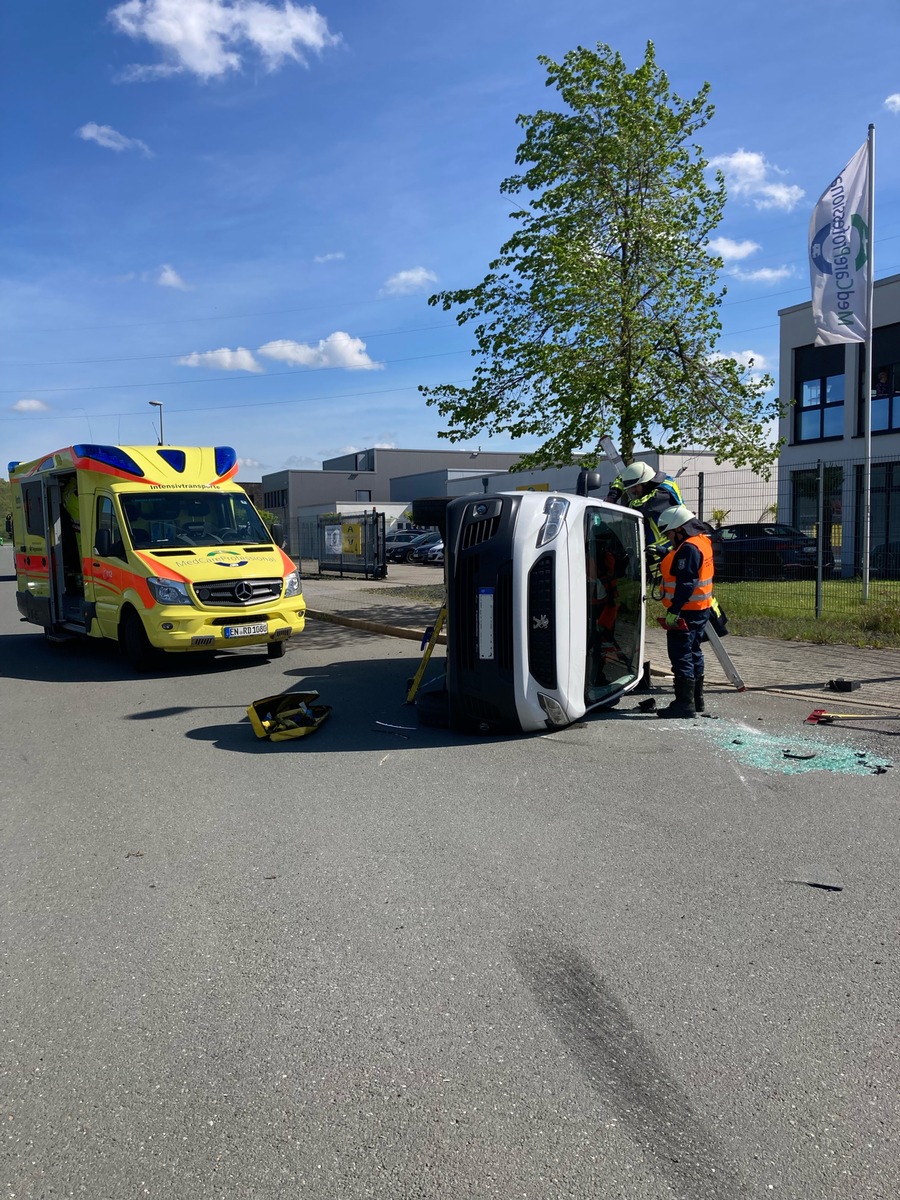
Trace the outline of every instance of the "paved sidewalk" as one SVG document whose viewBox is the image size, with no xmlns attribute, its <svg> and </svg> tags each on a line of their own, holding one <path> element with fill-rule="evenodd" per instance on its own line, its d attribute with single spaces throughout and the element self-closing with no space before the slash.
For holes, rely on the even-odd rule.
<svg viewBox="0 0 900 1200">
<path fill-rule="evenodd" d="M 900 711 L 900 649 L 880 650 L 785 641 L 758 637 L 727 637 L 723 643 L 749 690 L 773 691 L 809 700 L 810 707 L 839 712 L 873 708 Z M 388 579 L 379 581 L 356 578 L 305 578 L 303 586 L 311 618 L 337 621 L 378 632 L 419 639 L 426 628 L 434 623 L 440 606 L 397 596 L 396 588 L 442 584 L 442 576 L 438 569 L 419 566 L 390 566 Z M 669 672 L 663 629 L 647 627 L 647 653 L 656 675 Z M 732 687 L 709 646 L 705 647 L 708 687 L 728 689 Z M 834 692 L 824 685 L 836 677 L 860 682 L 859 689 L 849 693 Z"/>
</svg>

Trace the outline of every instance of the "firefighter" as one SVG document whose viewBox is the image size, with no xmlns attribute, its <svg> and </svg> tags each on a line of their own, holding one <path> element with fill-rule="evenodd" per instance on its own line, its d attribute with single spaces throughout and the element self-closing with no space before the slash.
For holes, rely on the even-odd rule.
<svg viewBox="0 0 900 1200">
<path fill-rule="evenodd" d="M 704 710 L 704 661 L 701 644 L 713 603 L 713 547 L 703 524 L 690 509 L 682 504 L 667 509 L 659 515 L 658 524 L 661 532 L 669 538 L 673 547 L 660 563 L 662 579 L 662 603 L 666 609 L 667 649 L 674 677 L 675 700 L 665 708 L 658 711 L 656 716 L 664 718 L 693 717 Z"/>
<path fill-rule="evenodd" d="M 669 507 L 683 505 L 684 501 L 677 483 L 662 471 L 655 471 L 649 464 L 638 461 L 631 463 L 613 483 L 606 498 L 607 502 L 614 503 L 639 510 L 644 518 L 646 544 L 651 567 L 657 564 L 669 547 L 668 540 L 659 528 L 659 515 Z"/>
</svg>

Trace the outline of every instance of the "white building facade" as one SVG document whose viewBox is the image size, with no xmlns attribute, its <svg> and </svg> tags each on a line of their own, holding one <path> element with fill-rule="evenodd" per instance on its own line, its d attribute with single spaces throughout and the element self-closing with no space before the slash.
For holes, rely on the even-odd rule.
<svg viewBox="0 0 900 1200">
<path fill-rule="evenodd" d="M 811 302 L 780 310 L 780 396 L 787 406 L 778 431 L 786 442 L 779 459 L 778 519 L 812 533 L 820 515 L 844 577 L 861 573 L 866 414 L 865 345 L 856 343 L 816 347 Z M 876 576 L 890 570 L 900 548 L 900 274 L 876 282 L 874 292 L 873 369 L 869 389 L 871 403 L 871 565 Z"/>
</svg>

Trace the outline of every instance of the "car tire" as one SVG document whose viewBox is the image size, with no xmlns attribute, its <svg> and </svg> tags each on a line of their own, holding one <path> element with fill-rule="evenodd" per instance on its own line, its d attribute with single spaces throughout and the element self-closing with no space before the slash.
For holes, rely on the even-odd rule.
<svg viewBox="0 0 900 1200">
<path fill-rule="evenodd" d="M 128 610 L 122 620 L 119 631 L 119 643 L 125 657 L 135 671 L 139 673 L 151 672 L 158 662 L 158 653 L 149 641 L 142 621 L 134 610 Z"/>
<path fill-rule="evenodd" d="M 279 641 L 267 643 L 266 648 L 267 656 L 270 660 L 279 659 L 285 656 L 287 641 L 284 639 Z"/>
</svg>

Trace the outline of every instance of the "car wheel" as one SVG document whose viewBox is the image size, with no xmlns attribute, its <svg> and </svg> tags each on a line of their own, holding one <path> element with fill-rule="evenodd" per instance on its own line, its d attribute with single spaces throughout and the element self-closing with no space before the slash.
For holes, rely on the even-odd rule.
<svg viewBox="0 0 900 1200">
<path fill-rule="evenodd" d="M 412 517 L 415 525 L 436 527 L 442 534 L 446 535 L 446 512 L 447 506 L 450 501 L 450 497 L 422 497 L 412 501 Z"/>
<path fill-rule="evenodd" d="M 139 673 L 146 673 L 152 670 L 157 662 L 157 652 L 150 642 L 140 617 L 132 610 L 128 610 L 120 626 L 119 641 L 122 650 L 130 665 Z"/>
<path fill-rule="evenodd" d="M 269 659 L 278 659 L 284 657 L 286 650 L 287 641 L 284 639 L 279 641 L 267 643 L 266 650 Z"/>
</svg>

